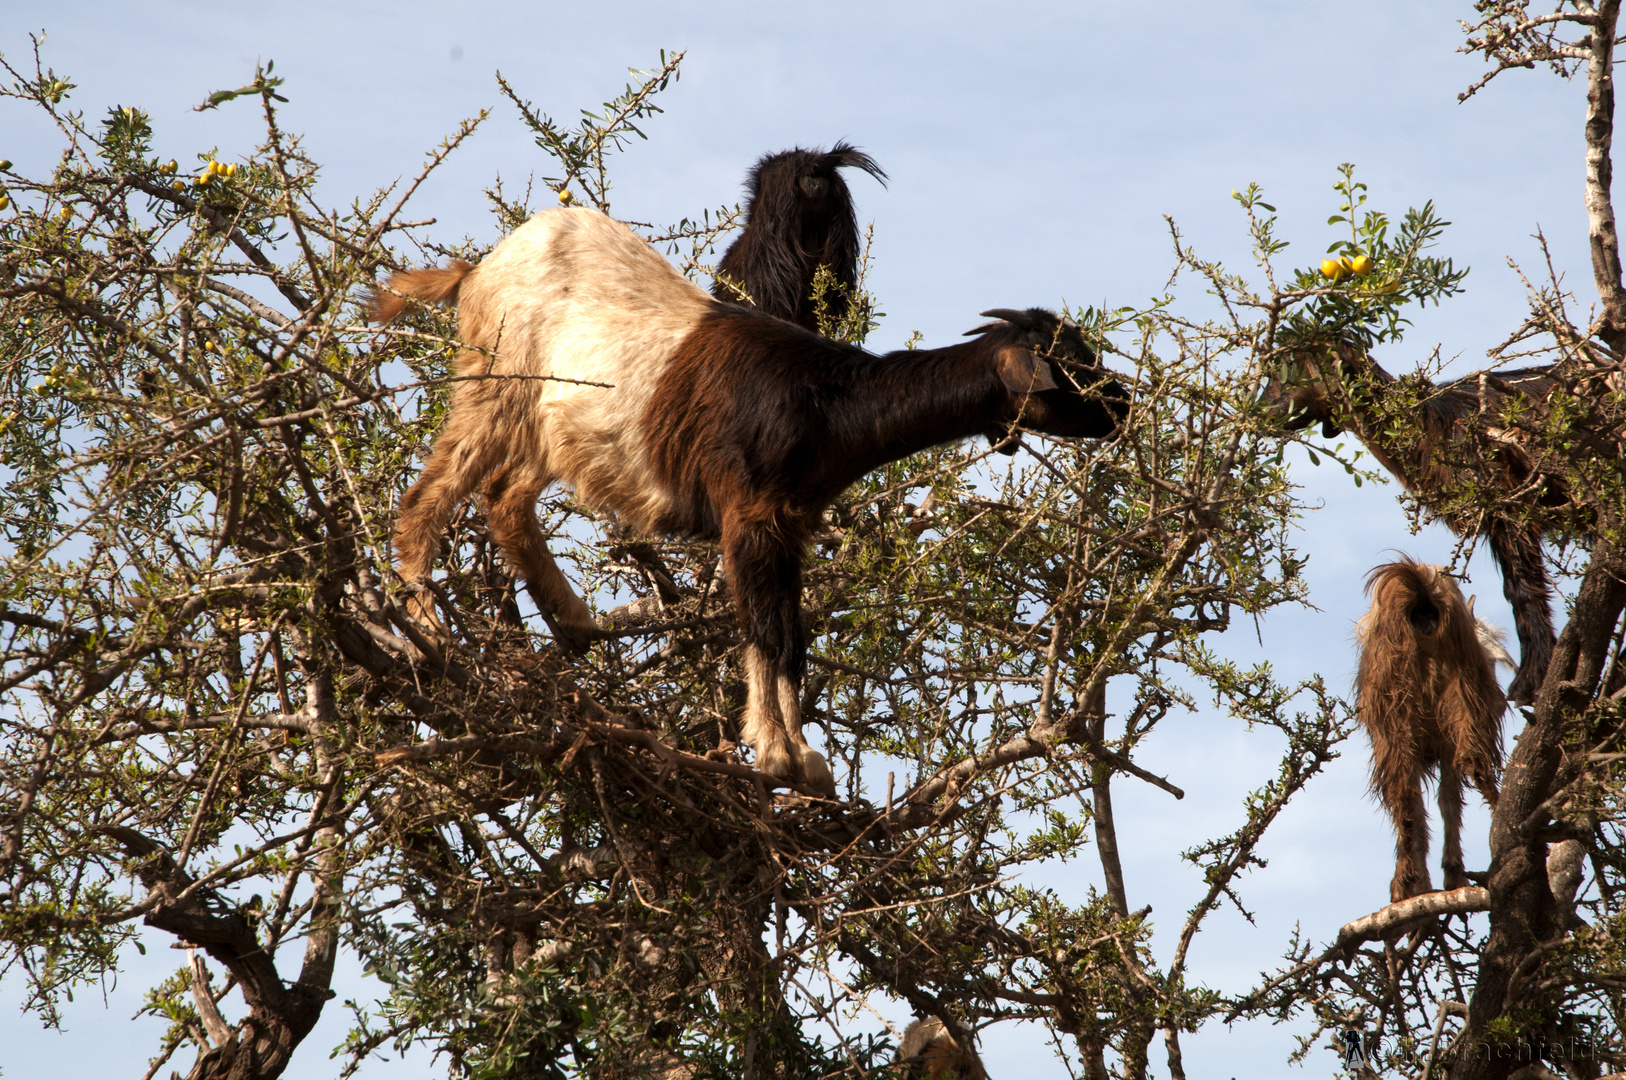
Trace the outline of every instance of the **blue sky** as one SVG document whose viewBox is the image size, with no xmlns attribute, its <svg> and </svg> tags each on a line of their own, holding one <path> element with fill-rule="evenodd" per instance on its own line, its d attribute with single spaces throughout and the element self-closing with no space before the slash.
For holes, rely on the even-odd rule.
<svg viewBox="0 0 1626 1080">
<path fill-rule="evenodd" d="M 1438 345 L 1457 371 L 1472 370 L 1523 318 L 1523 288 L 1508 258 L 1536 271 L 1540 228 L 1583 307 L 1592 300 L 1582 199 L 1582 87 L 1541 72 L 1514 72 L 1464 105 L 1455 98 L 1481 68 L 1456 52 L 1471 5 L 1395 0 L 1342 5 L 1215 0 L 1205 3 L 578 3 L 340 4 L 120 3 L 12 0 L 0 17 L 0 49 L 16 67 L 29 63 L 27 33 L 46 29 L 45 61 L 79 84 L 70 101 L 95 115 L 114 103 L 150 111 L 162 153 L 186 162 L 217 143 L 226 161 L 248 153 L 258 136 L 255 107 L 191 112 L 212 90 L 240 85 L 268 58 L 286 80 L 282 120 L 323 164 L 326 198 L 340 203 L 416 171 L 426 151 L 484 106 L 493 116 L 418 197 L 412 218 L 437 217 L 441 237 L 495 238 L 481 192 L 499 173 L 511 187 L 546 165 L 494 83 L 497 69 L 542 110 L 564 119 L 619 92 L 629 67 L 655 67 L 660 48 L 687 50 L 681 81 L 659 99 L 666 110 L 613 166 L 612 210 L 627 218 L 663 223 L 738 199 L 744 169 L 765 151 L 851 139 L 891 174 L 886 189 L 859 175 L 852 181 L 861 219 L 875 223 L 873 288 L 888 315 L 870 344 L 896 348 L 917 328 L 935 345 L 978 323 L 977 311 L 996 306 L 1135 304 L 1162 292 L 1171 264 L 1166 214 L 1202 255 L 1246 269 L 1246 232 L 1230 191 L 1257 180 L 1279 210 L 1290 263 L 1313 263 L 1330 241 L 1337 164 L 1355 161 L 1377 207 L 1397 212 L 1431 198 L 1452 225 L 1441 250 L 1473 268 L 1466 295 L 1417 316 L 1415 331 L 1379 359 L 1393 371 L 1410 370 Z M 1243 884 L 1255 925 L 1230 912 L 1215 917 L 1192 955 L 1196 979 L 1237 990 L 1275 963 L 1295 924 L 1318 940 L 1384 902 L 1393 856 L 1387 824 L 1364 794 L 1364 746 L 1358 739 L 1264 845 L 1270 864 Z M 1131 906 L 1153 903 L 1161 958 L 1202 884 L 1177 853 L 1238 823 L 1242 796 L 1272 774 L 1279 745 L 1209 712 L 1166 721 L 1141 763 L 1188 789 L 1185 801 L 1126 783 L 1117 802 Z M 1360 579 L 1393 548 L 1445 562 L 1452 539 L 1437 525 L 1413 537 L 1389 487 L 1353 488 L 1341 472 L 1299 464 L 1296 474 L 1315 504 L 1299 538 L 1316 609 L 1277 613 L 1223 643 L 1245 657 L 1268 656 L 1289 677 L 1320 670 L 1342 691 L 1354 667 L 1349 627 L 1363 608 Z M 97 1071 L 138 1077 L 158 1027 L 129 1024 L 149 976 L 170 972 L 181 955 L 155 949 L 108 998 L 82 993 L 61 1036 L 20 1015 L 17 981 L 0 983 L 0 1069 L 7 1080 Z M 1254 1023 L 1186 1038 L 1186 1064 L 1195 1076 L 1287 1076 L 1292 1029 Z M 992 1031 L 984 1047 L 992 1076 L 1065 1077 L 1033 1031 Z M 58 144 L 37 118 L 0 105 L 0 155 L 35 173 L 50 167 Z M 333 1008 L 287 1075 L 325 1078 L 344 1020 Z M 1480 611 L 1512 626 L 1487 559 L 1472 564 Z M 1063 891 L 1099 881 L 1092 855 L 1046 877 Z M 1484 865 L 1483 808 L 1470 812 L 1469 864 Z M 421 1056 L 376 1074 L 405 1077 L 439 1075 Z M 1308 1061 L 1308 1075 L 1331 1074 L 1330 1052 Z M 1201 292 L 1188 288 L 1180 303 L 1202 311 Z M 1154 1046 L 1154 1076 L 1168 1075 Z"/>
</svg>

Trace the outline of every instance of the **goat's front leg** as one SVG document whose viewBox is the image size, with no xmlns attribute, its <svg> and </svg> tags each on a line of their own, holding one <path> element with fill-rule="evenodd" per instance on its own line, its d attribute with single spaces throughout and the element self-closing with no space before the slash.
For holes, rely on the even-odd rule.
<svg viewBox="0 0 1626 1080">
<path fill-rule="evenodd" d="M 732 518 L 725 520 L 723 541 L 726 572 L 745 638 L 745 669 L 748 693 L 741 738 L 753 747 L 757 768 L 773 776 L 798 779 L 819 790 L 834 791 L 834 777 L 825 758 L 807 745 L 801 729 L 799 692 L 806 658 L 806 642 L 800 619 L 801 570 L 798 545 L 772 523 L 744 521 Z"/>
<path fill-rule="evenodd" d="M 1519 667 L 1505 695 L 1515 705 L 1531 705 L 1544 679 L 1555 641 L 1550 605 L 1552 588 L 1545 566 L 1540 535 L 1534 528 L 1517 526 L 1504 520 L 1494 520 L 1486 531 L 1489 546 L 1502 575 L 1504 595 L 1512 610 L 1520 648 Z"/>
<path fill-rule="evenodd" d="M 1439 786 L 1437 798 L 1442 820 L 1443 846 L 1442 854 L 1443 888 L 1449 890 L 1467 886 L 1470 882 L 1466 875 L 1460 839 L 1463 804 L 1462 775 L 1451 762 L 1443 762 L 1440 767 Z"/>
</svg>

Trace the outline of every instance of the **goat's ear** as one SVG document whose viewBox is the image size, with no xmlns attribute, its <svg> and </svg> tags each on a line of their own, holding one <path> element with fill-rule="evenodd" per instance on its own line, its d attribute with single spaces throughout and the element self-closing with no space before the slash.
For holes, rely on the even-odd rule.
<svg viewBox="0 0 1626 1080">
<path fill-rule="evenodd" d="M 1001 380 L 1012 394 L 1021 395 L 1059 388 L 1049 363 L 1027 349 L 1016 347 L 1007 347 L 1001 351 L 999 358 L 999 372 Z"/>
</svg>

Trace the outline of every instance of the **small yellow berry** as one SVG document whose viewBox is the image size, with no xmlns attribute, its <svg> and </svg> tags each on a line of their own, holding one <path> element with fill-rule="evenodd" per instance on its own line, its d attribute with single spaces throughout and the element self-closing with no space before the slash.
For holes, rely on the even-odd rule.
<svg viewBox="0 0 1626 1080">
<path fill-rule="evenodd" d="M 178 192 L 183 191 L 185 187 L 185 183 L 177 179 L 173 181 L 171 185 L 173 189 Z"/>
<path fill-rule="evenodd" d="M 1370 257 L 1364 254 L 1359 254 L 1349 260 L 1350 268 L 1355 275 L 1363 276 L 1371 272 L 1372 264 Z"/>
<path fill-rule="evenodd" d="M 561 205 L 568 206 L 574 201 L 573 193 L 568 189 L 563 189 L 558 194 L 558 200 Z"/>
<path fill-rule="evenodd" d="M 10 203 L 9 197 L 5 195 L 0 195 L 0 212 L 8 208 Z"/>
<path fill-rule="evenodd" d="M 59 213 L 59 217 L 61 221 L 66 222 L 72 218 L 72 208 L 64 206 Z"/>
<path fill-rule="evenodd" d="M 163 170 L 165 174 L 172 175 L 176 174 L 178 170 L 178 162 L 172 159 L 164 165 Z"/>
<path fill-rule="evenodd" d="M 1335 282 L 1339 280 L 1345 272 L 1345 268 L 1340 261 L 1328 258 L 1322 261 L 1320 267 L 1321 275 Z"/>
<path fill-rule="evenodd" d="M 199 187 L 203 187 L 207 186 L 211 179 L 211 174 L 206 172 L 197 176 L 194 181 L 195 186 Z"/>
<path fill-rule="evenodd" d="M 59 422 L 58 418 L 53 416 L 49 416 L 43 419 L 41 426 L 46 430 L 50 430 L 56 426 Z"/>
<path fill-rule="evenodd" d="M 0 171 L 9 171 L 12 166 L 12 162 L 8 159 L 0 158 Z"/>
<path fill-rule="evenodd" d="M 225 174 L 229 177 L 234 177 L 237 171 L 237 167 L 236 163 L 229 163 L 224 168 Z"/>
</svg>

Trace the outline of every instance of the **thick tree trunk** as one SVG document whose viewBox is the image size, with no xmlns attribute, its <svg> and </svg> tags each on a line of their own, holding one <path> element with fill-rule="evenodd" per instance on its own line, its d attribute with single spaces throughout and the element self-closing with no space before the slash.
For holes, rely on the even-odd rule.
<svg viewBox="0 0 1626 1080">
<path fill-rule="evenodd" d="M 1578 593 L 1573 617 L 1559 638 L 1547 676 L 1537 696 L 1534 717 L 1519 736 L 1506 768 L 1500 799 L 1492 820 L 1489 883 L 1491 929 L 1469 1005 L 1468 1023 L 1459 1044 L 1485 1051 L 1461 1055 L 1452 1068 L 1452 1080 L 1504 1080 L 1519 1063 L 1513 1051 L 1502 1057 L 1489 1037 L 1492 1023 L 1516 1007 L 1525 1013 L 1532 1005 L 1521 991 L 1538 972 L 1519 969 L 1522 963 L 1565 932 L 1560 910 L 1548 883 L 1543 827 L 1551 820 L 1543 806 L 1554 792 L 1563 755 L 1563 740 L 1573 724 L 1589 707 L 1608 658 L 1614 629 L 1626 604 L 1626 551 L 1600 539 Z M 1527 1027 L 1533 1032 L 1556 1020 L 1535 1003 L 1537 1015 Z"/>
</svg>

